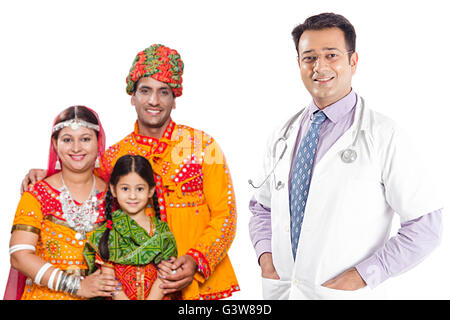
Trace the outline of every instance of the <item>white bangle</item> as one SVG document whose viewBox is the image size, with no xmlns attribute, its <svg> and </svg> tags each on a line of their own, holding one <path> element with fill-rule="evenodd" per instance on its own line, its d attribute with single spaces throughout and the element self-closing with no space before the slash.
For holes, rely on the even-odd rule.
<svg viewBox="0 0 450 320">
<path fill-rule="evenodd" d="M 54 277 L 55 279 L 56 273 L 61 269 L 55 268 L 51 274 L 48 282 L 47 286 L 50 290 L 54 290 L 53 287 Z"/>
<path fill-rule="evenodd" d="M 37 273 L 35 278 L 34 281 L 37 285 L 41 285 L 40 283 L 41 279 L 44 274 L 52 265 L 49 263 L 45 263 L 40 269 Z"/>
<path fill-rule="evenodd" d="M 62 276 L 64 272 L 62 271 L 61 271 L 58 276 L 55 287 L 55 289 L 53 290 L 58 291 L 59 289 L 58 290 L 60 283 Z"/>
<path fill-rule="evenodd" d="M 18 245 L 11 246 L 9 249 L 9 253 L 10 255 L 15 252 L 17 251 L 24 250 L 32 250 L 34 252 L 36 250 L 35 246 L 28 244 L 16 244 Z"/>
</svg>

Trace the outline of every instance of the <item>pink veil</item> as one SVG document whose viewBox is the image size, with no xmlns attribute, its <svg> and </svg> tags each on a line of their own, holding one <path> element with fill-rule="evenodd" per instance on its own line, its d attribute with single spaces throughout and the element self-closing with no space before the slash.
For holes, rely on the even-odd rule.
<svg viewBox="0 0 450 320">
<path fill-rule="evenodd" d="M 22 296 L 25 286 L 26 276 L 17 270 L 11 267 L 8 279 L 6 286 L 3 300 L 20 300 Z M 79 107 L 83 107 L 91 111 L 95 116 L 97 120 L 99 126 L 98 145 L 98 156 L 102 157 L 105 151 L 105 146 L 106 140 L 105 133 L 97 113 L 93 110 L 87 107 L 83 106 L 76 106 Z M 55 168 L 57 160 L 57 154 L 52 142 L 51 140 L 50 147 L 47 173 L 47 177 L 61 171 Z M 56 123 L 61 113 L 54 120 L 52 128 Z"/>
</svg>

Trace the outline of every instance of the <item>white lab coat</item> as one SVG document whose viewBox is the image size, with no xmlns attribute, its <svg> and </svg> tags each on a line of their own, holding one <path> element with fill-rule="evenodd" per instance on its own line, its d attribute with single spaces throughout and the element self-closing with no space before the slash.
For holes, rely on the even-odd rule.
<svg viewBox="0 0 450 320">
<path fill-rule="evenodd" d="M 435 184 L 426 171 L 424 164 L 412 148 L 409 140 L 397 127 L 392 120 L 366 107 L 361 124 L 361 132 L 355 148 L 358 156 L 355 162 L 348 164 L 341 160 L 341 153 L 353 143 L 361 111 L 361 102 L 358 98 L 354 123 L 336 142 L 316 165 L 313 173 L 300 236 L 296 261 L 293 260 L 290 237 L 290 222 L 288 181 L 293 152 L 301 117 L 295 122 L 287 141 L 287 151 L 275 170 L 275 179 L 273 175 L 255 194 L 256 201 L 271 209 L 272 235 L 272 253 L 274 265 L 281 280 L 263 279 L 263 298 L 268 299 L 357 299 L 381 297 L 377 295 L 377 288 L 371 289 L 367 286 L 357 291 L 344 291 L 325 288 L 321 284 L 347 270 L 370 256 L 388 240 L 393 213 L 399 214 L 401 222 L 414 219 L 443 207 L 443 203 Z M 278 159 L 282 148 L 282 142 L 274 158 L 272 151 L 275 142 L 285 130 L 282 126 L 269 141 L 268 151 L 265 157 L 263 178 L 269 173 Z M 275 180 L 285 183 L 281 190 L 274 190 Z M 377 271 L 374 267 L 366 271 L 373 277 L 377 277 Z"/>
</svg>

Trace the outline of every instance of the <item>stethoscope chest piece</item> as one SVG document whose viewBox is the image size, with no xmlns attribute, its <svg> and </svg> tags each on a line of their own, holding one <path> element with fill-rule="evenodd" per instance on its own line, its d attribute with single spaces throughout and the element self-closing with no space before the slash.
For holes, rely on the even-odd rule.
<svg viewBox="0 0 450 320">
<path fill-rule="evenodd" d="M 283 182 L 279 181 L 278 181 L 275 187 L 275 189 L 279 191 L 280 190 L 283 188 L 284 188 L 285 184 Z"/>
<path fill-rule="evenodd" d="M 341 158 L 344 163 L 353 163 L 357 158 L 357 154 L 355 150 L 349 148 L 342 151 Z"/>
</svg>

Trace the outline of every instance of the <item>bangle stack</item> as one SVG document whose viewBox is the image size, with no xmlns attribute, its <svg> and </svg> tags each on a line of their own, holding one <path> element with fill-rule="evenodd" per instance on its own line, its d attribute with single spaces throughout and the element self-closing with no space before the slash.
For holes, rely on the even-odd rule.
<svg viewBox="0 0 450 320">
<path fill-rule="evenodd" d="M 82 278 L 81 276 L 77 275 L 69 274 L 66 272 L 61 272 L 60 277 L 58 277 L 57 283 L 55 287 L 55 290 L 65 292 L 72 295 L 76 295 L 77 291 L 79 290 Z"/>
<path fill-rule="evenodd" d="M 84 278 L 83 276 L 75 274 L 71 274 L 58 268 L 54 268 L 50 275 L 47 286 L 50 290 L 61 291 L 75 296 L 80 288 L 81 282 Z M 34 279 L 34 281 L 37 285 L 42 286 L 41 281 L 45 273 L 49 268 L 54 267 L 49 263 L 45 263 L 38 271 Z M 53 284 L 55 281 L 56 277 L 56 283 L 54 287 Z"/>
</svg>

